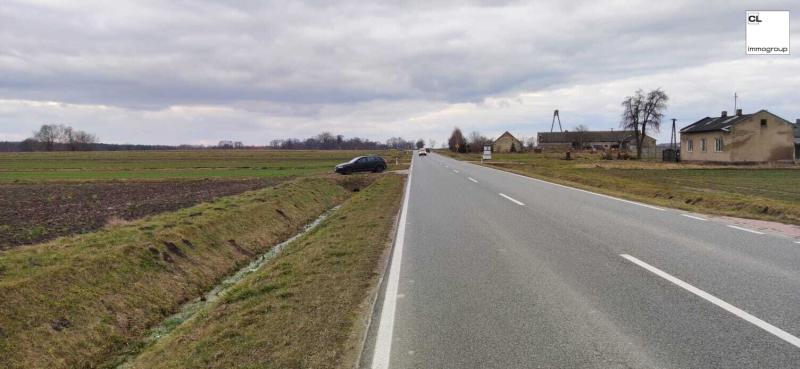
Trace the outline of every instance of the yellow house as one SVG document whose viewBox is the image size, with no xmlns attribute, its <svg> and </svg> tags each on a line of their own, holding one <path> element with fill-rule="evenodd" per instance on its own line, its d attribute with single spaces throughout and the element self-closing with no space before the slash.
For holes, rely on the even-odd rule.
<svg viewBox="0 0 800 369">
<path fill-rule="evenodd" d="M 512 135 L 507 131 L 506 131 L 493 142 L 492 147 L 492 152 L 521 152 L 523 147 L 521 142 Z"/>
<path fill-rule="evenodd" d="M 740 108 L 734 116 L 728 116 L 724 110 L 720 117 L 706 117 L 680 130 L 681 140 L 680 153 L 682 161 L 737 162 L 760 162 L 791 161 L 795 158 L 794 135 L 794 124 L 765 110 L 761 110 L 752 114 L 743 114 Z"/>
</svg>

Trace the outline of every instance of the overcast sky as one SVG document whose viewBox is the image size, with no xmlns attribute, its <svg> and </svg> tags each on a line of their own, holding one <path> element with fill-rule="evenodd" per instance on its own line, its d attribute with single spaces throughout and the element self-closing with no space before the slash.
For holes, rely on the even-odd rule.
<svg viewBox="0 0 800 369">
<path fill-rule="evenodd" d="M 559 109 L 566 130 L 583 123 L 592 129 L 618 128 L 621 100 L 637 89 L 663 88 L 671 98 L 665 118 L 677 118 L 680 126 L 733 107 L 734 91 L 746 113 L 764 108 L 792 121 L 800 117 L 800 18 L 797 1 L 527 1 L 307 1 L 129 1 L 1 0 L 0 5 L 0 140 L 22 140 L 43 123 L 62 123 L 97 134 L 106 143 L 210 144 L 226 138 L 260 146 L 278 138 L 304 138 L 323 131 L 383 141 L 391 135 L 444 141 L 454 126 L 493 137 L 507 130 L 524 138 L 549 129 L 553 110 Z M 792 9 L 792 56 L 745 56 L 745 10 Z M 669 129 L 663 129 L 658 141 L 668 140 Z"/>
</svg>

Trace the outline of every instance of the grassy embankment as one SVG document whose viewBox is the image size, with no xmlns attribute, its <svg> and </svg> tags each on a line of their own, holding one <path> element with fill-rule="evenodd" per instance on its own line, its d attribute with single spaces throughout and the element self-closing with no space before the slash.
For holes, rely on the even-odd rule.
<svg viewBox="0 0 800 369">
<path fill-rule="evenodd" d="M 223 198 L 174 212 L 161 214 L 137 221 L 110 226 L 94 233 L 59 238 L 49 242 L 0 252 L 0 368 L 75 368 L 94 367 L 141 340 L 151 327 L 176 311 L 181 304 L 197 297 L 251 259 L 296 232 L 327 209 L 343 201 L 352 195 L 348 185 L 374 176 L 352 176 L 340 178 L 326 177 L 302 178 L 269 188 Z"/>
<path fill-rule="evenodd" d="M 573 153 L 575 160 L 570 161 L 562 160 L 564 153 L 527 153 L 499 154 L 495 153 L 491 162 L 485 165 L 537 178 L 637 201 L 702 213 L 775 221 L 792 224 L 800 224 L 800 169 L 796 166 L 730 166 L 638 161 L 602 161 L 599 154 Z M 440 153 L 459 159 L 480 162 L 480 154 L 458 154 L 442 151 Z"/>
<path fill-rule="evenodd" d="M 137 151 L 67 152 L 0 153 L 0 182 L 82 181 L 97 180 L 151 180 L 219 178 L 249 178 L 298 176 L 331 172 L 334 165 L 349 160 L 355 156 L 372 154 L 384 157 L 391 170 L 408 168 L 410 156 L 398 150 L 381 150 L 373 151 L 351 150 L 308 151 L 304 150 L 194 150 L 190 151 Z M 395 165 L 395 158 L 399 158 L 399 165 Z"/>
<path fill-rule="evenodd" d="M 249 276 L 206 310 L 176 329 L 173 333 L 147 349 L 131 366 L 139 368 L 352 368 L 359 348 L 359 318 L 364 313 L 367 291 L 376 284 L 376 269 L 387 247 L 402 193 L 403 177 L 398 175 L 386 175 L 372 185 L 349 200 L 333 215 L 315 229 L 291 244 L 274 260 Z"/>
</svg>

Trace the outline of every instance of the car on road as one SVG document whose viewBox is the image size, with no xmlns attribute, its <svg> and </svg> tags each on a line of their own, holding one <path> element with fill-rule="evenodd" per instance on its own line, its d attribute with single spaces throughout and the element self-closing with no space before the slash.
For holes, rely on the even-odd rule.
<svg viewBox="0 0 800 369">
<path fill-rule="evenodd" d="M 431 149 L 429 148 L 425 148 L 425 152 L 428 153 L 432 152 L 431 151 Z"/>
<path fill-rule="evenodd" d="M 427 154 L 426 150 L 422 149 L 421 148 L 418 152 L 418 155 L 421 156 L 427 156 Z"/>
<path fill-rule="evenodd" d="M 348 174 L 356 172 L 363 172 L 367 171 L 372 172 L 382 172 L 388 167 L 385 161 L 382 157 L 376 156 L 360 156 L 354 158 L 347 162 L 336 165 L 334 172 L 342 174 Z"/>
</svg>

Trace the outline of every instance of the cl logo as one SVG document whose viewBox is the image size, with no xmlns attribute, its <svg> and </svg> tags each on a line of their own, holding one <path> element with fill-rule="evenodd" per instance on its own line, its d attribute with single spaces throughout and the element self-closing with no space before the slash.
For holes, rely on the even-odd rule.
<svg viewBox="0 0 800 369">
<path fill-rule="evenodd" d="M 763 22 L 759 19 L 759 15 L 755 14 L 757 15 L 749 15 L 748 18 L 748 22 L 753 23 L 758 23 Z"/>
</svg>

